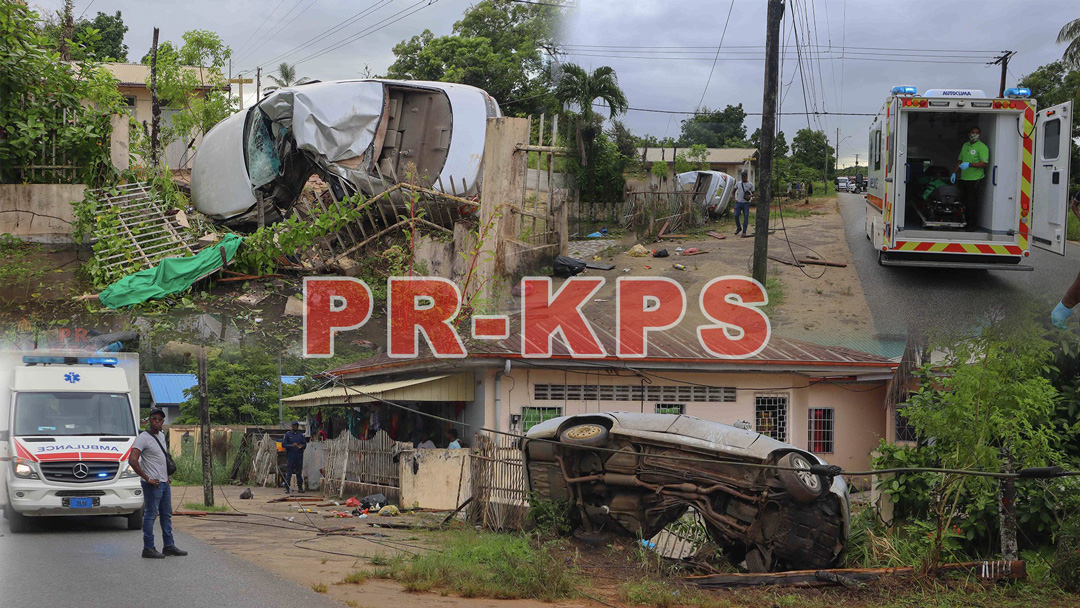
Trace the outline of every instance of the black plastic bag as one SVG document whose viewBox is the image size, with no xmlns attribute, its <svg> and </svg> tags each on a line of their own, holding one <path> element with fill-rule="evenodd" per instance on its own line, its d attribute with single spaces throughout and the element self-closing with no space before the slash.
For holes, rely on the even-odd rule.
<svg viewBox="0 0 1080 608">
<path fill-rule="evenodd" d="M 556 257 L 553 267 L 553 276 L 561 278 L 568 278 L 581 273 L 586 267 L 586 262 L 561 255 Z"/>
<path fill-rule="evenodd" d="M 652 257 L 657 258 L 662 258 L 669 257 L 669 252 L 665 249 L 661 249 L 653 252 Z"/>
</svg>

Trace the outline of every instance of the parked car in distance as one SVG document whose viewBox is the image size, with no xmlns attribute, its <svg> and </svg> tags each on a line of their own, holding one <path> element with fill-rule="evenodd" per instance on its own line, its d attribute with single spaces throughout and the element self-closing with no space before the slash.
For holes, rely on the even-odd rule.
<svg viewBox="0 0 1080 608">
<path fill-rule="evenodd" d="M 844 192 L 848 191 L 849 185 L 849 180 L 845 177 L 840 177 L 835 180 L 837 192 Z"/>
<path fill-rule="evenodd" d="M 235 226 L 251 225 L 257 221 L 260 203 L 266 222 L 284 216 L 295 203 L 309 177 L 316 172 L 327 183 L 338 199 L 357 193 L 372 196 L 401 181 L 472 198 L 479 193 L 487 118 L 502 116 L 497 102 L 483 90 L 466 85 L 438 82 L 382 80 L 378 79 L 321 82 L 277 89 L 251 107 L 226 118 L 207 133 L 194 158 L 191 180 L 192 200 L 197 210 L 220 222 Z"/>
<path fill-rule="evenodd" d="M 579 527 L 587 533 L 610 532 L 633 538 L 651 539 L 693 507 L 701 515 L 710 538 L 734 565 L 743 563 L 750 572 L 828 568 L 841 562 L 849 535 L 849 505 L 847 485 L 841 477 L 828 475 L 829 466 L 812 454 L 753 431 L 683 415 L 627 413 L 598 413 L 554 418 L 529 428 L 522 445 L 529 489 L 537 496 L 554 501 L 568 501 L 574 505 Z"/>
</svg>

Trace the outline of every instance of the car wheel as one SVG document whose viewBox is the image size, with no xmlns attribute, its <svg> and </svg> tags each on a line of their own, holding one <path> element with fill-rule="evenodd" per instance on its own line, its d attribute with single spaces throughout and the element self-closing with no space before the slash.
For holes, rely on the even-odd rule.
<svg viewBox="0 0 1080 608">
<path fill-rule="evenodd" d="M 609 430 L 602 425 L 594 423 L 587 423 L 573 426 L 563 431 L 560 436 L 561 441 L 568 444 L 591 447 L 603 446 L 607 441 L 609 436 Z"/>
<path fill-rule="evenodd" d="M 751 573 L 766 573 L 771 571 L 771 561 L 766 557 L 764 552 L 758 546 L 753 546 L 746 552 L 745 561 L 747 569 Z"/>
<path fill-rule="evenodd" d="M 808 503 L 816 501 L 825 491 L 827 486 L 824 479 L 820 476 L 810 472 L 811 463 L 807 457 L 794 451 L 782 457 L 778 463 L 779 466 L 800 470 L 792 470 L 782 469 L 778 471 L 778 476 L 785 488 L 795 501 L 801 503 Z"/>
<path fill-rule="evenodd" d="M 602 546 L 611 541 L 613 536 L 609 533 L 603 532 L 589 532 L 581 528 L 576 528 L 572 533 L 573 538 L 585 544 L 593 546 Z"/>
<path fill-rule="evenodd" d="M 141 508 L 136 511 L 131 513 L 126 516 L 127 530 L 138 530 L 142 529 L 144 516 L 144 509 Z"/>
</svg>

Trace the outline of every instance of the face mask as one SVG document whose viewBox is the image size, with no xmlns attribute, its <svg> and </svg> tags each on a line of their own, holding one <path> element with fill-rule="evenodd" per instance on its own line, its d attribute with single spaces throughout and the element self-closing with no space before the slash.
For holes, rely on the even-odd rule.
<svg viewBox="0 0 1080 608">
<path fill-rule="evenodd" d="M 980 138 L 980 134 L 971 134 L 970 133 L 969 138 L 970 143 L 974 143 L 978 142 Z"/>
</svg>

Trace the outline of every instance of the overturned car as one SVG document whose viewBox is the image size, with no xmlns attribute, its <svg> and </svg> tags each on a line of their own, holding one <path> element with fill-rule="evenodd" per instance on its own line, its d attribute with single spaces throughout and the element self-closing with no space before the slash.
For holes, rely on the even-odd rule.
<svg viewBox="0 0 1080 608">
<path fill-rule="evenodd" d="M 744 561 L 751 572 L 827 568 L 841 562 L 849 533 L 849 509 L 847 485 L 832 468 L 810 453 L 752 431 L 682 415 L 623 413 L 600 413 L 555 418 L 532 427 L 522 443 L 529 489 L 542 499 L 573 502 L 585 533 L 610 532 L 636 538 L 650 539 L 693 507 L 702 516 L 710 538 L 734 565 Z"/>
<path fill-rule="evenodd" d="M 357 192 L 371 197 L 401 182 L 434 189 L 462 197 L 471 197 L 479 193 L 487 118 L 502 116 L 497 102 L 481 89 L 465 85 L 436 82 L 382 80 L 377 79 L 321 82 L 277 89 L 256 104 L 223 120 L 206 134 L 194 158 L 191 179 L 192 202 L 199 211 L 233 227 L 254 224 L 261 210 L 267 223 L 284 216 L 299 197 L 308 178 L 316 173 L 328 184 L 337 200 Z"/>
</svg>

